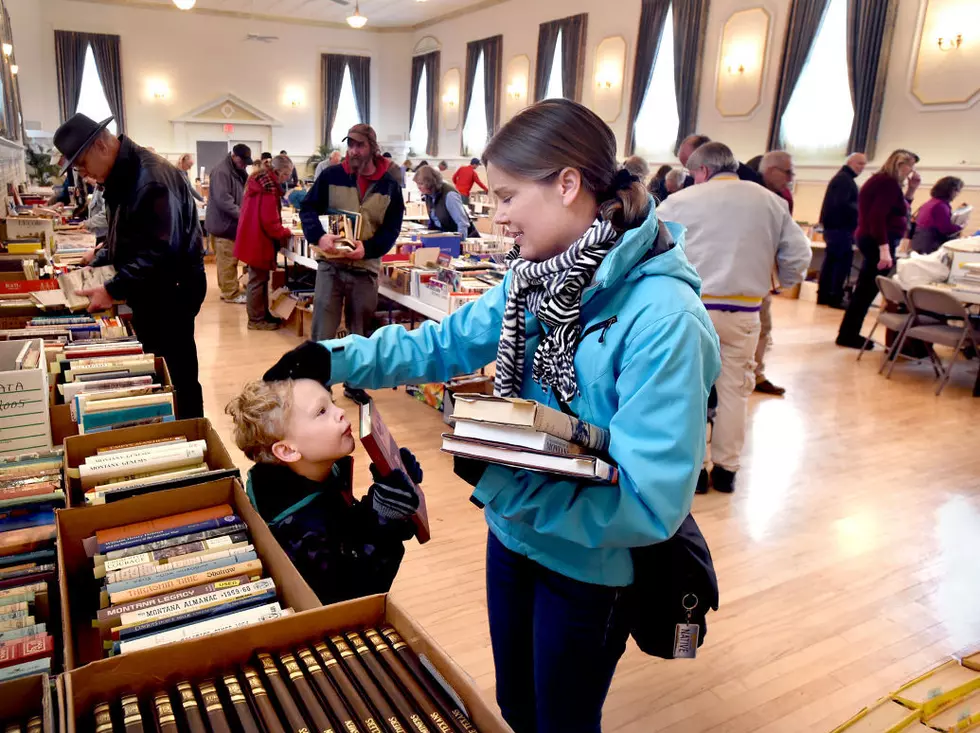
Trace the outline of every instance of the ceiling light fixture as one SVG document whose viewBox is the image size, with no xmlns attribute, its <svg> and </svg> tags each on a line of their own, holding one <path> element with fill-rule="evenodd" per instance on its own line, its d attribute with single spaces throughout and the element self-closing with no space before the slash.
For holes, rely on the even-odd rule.
<svg viewBox="0 0 980 733">
<path fill-rule="evenodd" d="M 173 0 L 174 4 L 178 9 L 183 10 L 189 10 L 193 8 L 196 4 L 196 0 Z"/>
<path fill-rule="evenodd" d="M 353 28 L 358 29 L 364 27 L 368 19 L 364 16 L 360 14 L 359 7 L 359 0 L 357 0 L 355 4 L 355 9 L 354 13 L 346 18 L 347 23 Z"/>
</svg>

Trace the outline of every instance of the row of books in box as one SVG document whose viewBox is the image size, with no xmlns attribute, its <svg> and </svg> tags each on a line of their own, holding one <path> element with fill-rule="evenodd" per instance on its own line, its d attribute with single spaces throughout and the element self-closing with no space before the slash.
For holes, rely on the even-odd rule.
<svg viewBox="0 0 980 733">
<path fill-rule="evenodd" d="M 863 710 L 831 733 L 933 733 L 937 731 L 944 733 L 958 733 L 980 729 L 980 648 L 957 655 L 902 686 L 895 692 Z"/>
</svg>

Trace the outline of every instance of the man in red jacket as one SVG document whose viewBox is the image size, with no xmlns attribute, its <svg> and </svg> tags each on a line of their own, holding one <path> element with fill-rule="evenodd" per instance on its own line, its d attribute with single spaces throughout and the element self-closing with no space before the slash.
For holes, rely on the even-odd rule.
<svg viewBox="0 0 980 733">
<path fill-rule="evenodd" d="M 469 165 L 462 165 L 453 175 L 452 181 L 462 199 L 464 206 L 469 206 L 469 199 L 472 188 L 474 184 L 480 187 L 484 192 L 488 192 L 487 188 L 480 179 L 476 171 L 476 167 L 480 164 L 479 158 L 472 158 Z"/>
<path fill-rule="evenodd" d="M 281 220 L 281 185 L 288 181 L 294 169 L 292 161 L 285 154 L 272 158 L 271 169 L 262 169 L 248 178 L 243 198 L 234 247 L 234 256 L 248 265 L 249 278 L 247 288 L 246 306 L 248 317 L 248 330 L 277 330 L 282 322 L 268 312 L 268 283 L 271 271 L 276 269 L 276 257 L 279 247 L 291 238 L 291 231 L 283 226 Z"/>
</svg>

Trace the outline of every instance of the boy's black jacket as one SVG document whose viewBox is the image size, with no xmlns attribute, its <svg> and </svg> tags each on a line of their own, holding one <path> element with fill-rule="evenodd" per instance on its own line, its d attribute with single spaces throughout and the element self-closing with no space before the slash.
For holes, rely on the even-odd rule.
<svg viewBox="0 0 980 733">
<path fill-rule="evenodd" d="M 377 515 L 368 501 L 352 500 L 350 480 L 352 459 L 348 457 L 337 462 L 329 478 L 321 483 L 299 476 L 283 465 L 257 464 L 249 472 L 248 491 L 251 501 L 299 572 L 325 605 L 367 595 L 388 592 L 404 555 L 403 542 L 413 535 L 413 527 L 409 521 L 388 522 Z"/>
</svg>

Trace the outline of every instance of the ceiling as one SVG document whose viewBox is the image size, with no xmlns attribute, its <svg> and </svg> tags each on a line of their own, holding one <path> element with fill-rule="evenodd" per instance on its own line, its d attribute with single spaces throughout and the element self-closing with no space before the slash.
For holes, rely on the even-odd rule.
<svg viewBox="0 0 980 733">
<path fill-rule="evenodd" d="M 198 0 L 193 11 L 178 11 L 170 0 L 82 0 L 108 4 L 141 7 L 168 7 L 175 12 L 203 13 L 207 14 L 282 21 L 346 25 L 345 18 L 353 12 L 355 0 L 342 0 L 348 5 L 342 5 L 332 0 Z M 498 4 L 504 0 L 405 0 L 360 0 L 360 13 L 368 18 L 368 28 L 410 29 L 480 8 Z"/>
</svg>

